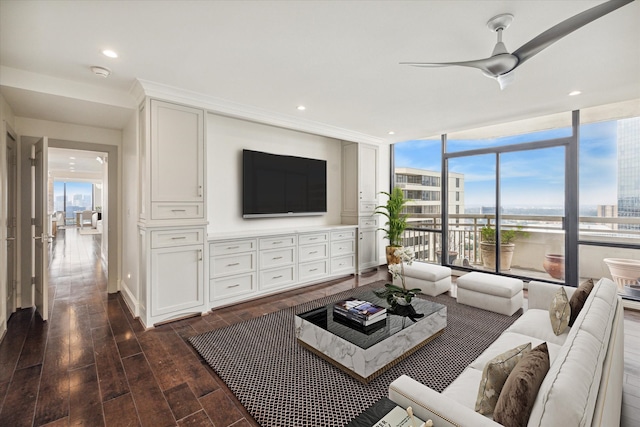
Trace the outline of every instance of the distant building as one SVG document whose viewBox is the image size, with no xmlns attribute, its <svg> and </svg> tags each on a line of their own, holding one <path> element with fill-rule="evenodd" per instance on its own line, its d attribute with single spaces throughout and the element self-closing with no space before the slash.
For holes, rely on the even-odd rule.
<svg viewBox="0 0 640 427">
<path fill-rule="evenodd" d="M 441 213 L 442 188 L 441 183 L 441 173 L 437 171 L 430 171 L 421 169 L 407 168 L 395 168 L 395 181 L 394 186 L 402 188 L 405 197 L 408 201 L 406 211 L 411 218 L 420 218 L 420 216 L 425 214 L 430 216 Z M 464 175 L 459 173 L 450 173 L 448 187 L 449 194 L 448 201 L 448 212 L 451 214 L 460 214 L 464 213 Z"/>
<path fill-rule="evenodd" d="M 618 206 L 616 205 L 597 205 L 597 217 L 610 218 L 614 218 L 618 217 Z"/>
<path fill-rule="evenodd" d="M 625 230 L 640 230 L 640 166 L 640 124 L 640 118 L 635 118 L 619 120 L 617 126 L 618 170 L 618 204 L 617 209 L 619 218 L 636 218 L 639 222 L 635 224 L 620 224 L 618 229 Z"/>
</svg>

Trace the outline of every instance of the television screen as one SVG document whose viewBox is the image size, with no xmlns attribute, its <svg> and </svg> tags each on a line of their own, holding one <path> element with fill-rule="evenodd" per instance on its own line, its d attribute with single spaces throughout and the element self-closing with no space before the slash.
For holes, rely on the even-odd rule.
<svg viewBox="0 0 640 427">
<path fill-rule="evenodd" d="M 326 161 L 299 157 L 273 154 L 249 150 L 243 150 L 243 218 L 274 216 L 303 215 L 317 215 L 326 213 Z"/>
</svg>

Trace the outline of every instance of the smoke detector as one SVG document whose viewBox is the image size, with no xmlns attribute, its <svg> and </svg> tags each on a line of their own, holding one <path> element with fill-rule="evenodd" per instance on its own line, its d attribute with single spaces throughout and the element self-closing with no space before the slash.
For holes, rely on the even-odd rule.
<svg viewBox="0 0 640 427">
<path fill-rule="evenodd" d="M 107 77 L 111 74 L 110 70 L 104 67 L 97 66 L 93 66 L 89 68 L 91 69 L 91 71 L 96 75 L 100 77 L 106 78 Z"/>
</svg>

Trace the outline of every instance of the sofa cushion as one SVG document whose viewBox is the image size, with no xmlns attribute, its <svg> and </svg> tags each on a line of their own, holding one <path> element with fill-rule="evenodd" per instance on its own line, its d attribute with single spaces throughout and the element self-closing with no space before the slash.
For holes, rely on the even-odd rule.
<svg viewBox="0 0 640 427">
<path fill-rule="evenodd" d="M 565 330 L 562 334 L 556 335 L 553 330 L 549 318 L 549 313 L 548 309 L 544 310 L 540 309 L 529 309 L 515 322 L 505 331 L 510 332 L 514 332 L 536 338 L 540 340 L 560 345 L 564 345 L 570 329 Z"/>
<path fill-rule="evenodd" d="M 472 362 L 469 366 L 475 369 L 482 371 L 487 362 L 498 355 L 510 349 L 523 344 L 531 343 L 531 347 L 536 347 L 545 341 L 525 335 L 511 332 L 503 332 L 488 348 L 484 350 L 482 354 Z M 547 342 L 548 351 L 550 356 L 550 362 L 552 363 L 560 352 L 561 346 L 559 345 Z"/>
<path fill-rule="evenodd" d="M 553 331 L 556 336 L 562 334 L 567 329 L 571 311 L 568 297 L 564 288 L 561 286 L 554 296 L 549 308 L 549 316 Z"/>
<path fill-rule="evenodd" d="M 571 307 L 571 313 L 568 325 L 572 326 L 584 305 L 585 302 L 593 288 L 594 284 L 593 280 L 589 279 L 581 284 L 574 293 L 571 298 L 569 302 Z"/>
<path fill-rule="evenodd" d="M 494 420 L 506 427 L 521 427 L 527 425 L 535 399 L 541 384 L 550 367 L 547 345 L 543 343 L 525 354 L 513 370 L 507 379 L 500 395 L 494 411 Z"/>
<path fill-rule="evenodd" d="M 601 279 L 592 291 L 568 336 L 567 341 L 558 354 L 540 388 L 528 426 L 543 427 L 550 425 L 569 426 L 588 426 L 592 424 L 593 414 L 603 370 L 603 363 L 607 352 L 618 301 L 615 283 L 607 279 Z"/>
<path fill-rule="evenodd" d="M 505 382 L 511 372 L 526 352 L 531 351 L 531 343 L 527 343 L 509 350 L 491 359 L 485 366 L 483 370 L 475 406 L 475 410 L 482 414 L 489 414 L 493 412 Z"/>
<path fill-rule="evenodd" d="M 479 370 L 468 367 L 442 392 L 442 394 L 464 406 L 474 411 L 478 389 L 482 376 L 482 370 Z"/>
</svg>

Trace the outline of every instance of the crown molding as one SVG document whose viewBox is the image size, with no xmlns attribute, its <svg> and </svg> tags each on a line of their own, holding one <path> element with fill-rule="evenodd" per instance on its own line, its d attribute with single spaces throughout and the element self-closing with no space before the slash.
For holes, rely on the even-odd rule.
<svg viewBox="0 0 640 427">
<path fill-rule="evenodd" d="M 132 96 L 141 101 L 141 95 L 165 100 L 202 108 L 212 113 L 225 116 L 303 132 L 347 141 L 378 144 L 386 143 L 384 139 L 357 132 L 313 121 L 265 110 L 255 107 L 241 104 L 207 95 L 170 86 L 138 78 L 137 83 L 133 85 L 130 91 Z"/>
</svg>

